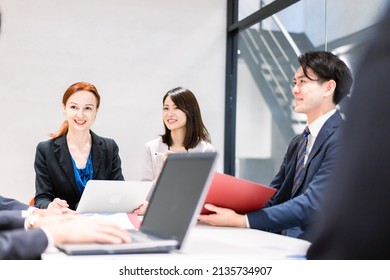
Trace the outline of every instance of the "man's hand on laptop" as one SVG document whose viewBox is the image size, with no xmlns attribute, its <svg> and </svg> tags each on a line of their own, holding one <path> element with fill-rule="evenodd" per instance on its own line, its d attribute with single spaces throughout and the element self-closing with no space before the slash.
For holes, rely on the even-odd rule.
<svg viewBox="0 0 390 280">
<path fill-rule="evenodd" d="M 57 245 L 65 243 L 109 243 L 114 244 L 127 243 L 131 241 L 127 231 L 121 228 L 116 224 L 106 219 L 99 217 L 90 217 L 66 214 L 62 215 L 57 215 L 41 217 L 35 222 L 34 228 L 42 228 L 52 236 L 53 245 Z"/>
</svg>

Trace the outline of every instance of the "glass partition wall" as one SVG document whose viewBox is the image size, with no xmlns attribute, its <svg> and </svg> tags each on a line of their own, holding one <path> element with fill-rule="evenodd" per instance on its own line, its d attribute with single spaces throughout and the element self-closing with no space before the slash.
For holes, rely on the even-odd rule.
<svg viewBox="0 0 390 280">
<path fill-rule="evenodd" d="M 305 115 L 295 113 L 293 109 L 292 81 L 297 65 L 297 58 L 301 53 L 311 50 L 328 50 L 338 55 L 354 70 L 372 29 L 388 1 L 378 0 L 373 2 L 360 1 L 358 6 L 355 0 L 279 0 L 269 1 L 233 0 L 228 2 L 228 24 L 225 129 L 225 173 L 232 174 L 238 177 L 262 183 L 268 185 L 280 167 L 287 146 L 292 137 L 302 132 L 306 122 Z M 338 107 L 342 113 L 349 100 L 345 99 Z"/>
</svg>

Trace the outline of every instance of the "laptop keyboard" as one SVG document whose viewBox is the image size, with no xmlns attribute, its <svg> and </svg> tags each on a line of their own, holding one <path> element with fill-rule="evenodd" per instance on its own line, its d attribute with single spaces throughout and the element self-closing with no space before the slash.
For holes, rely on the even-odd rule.
<svg viewBox="0 0 390 280">
<path fill-rule="evenodd" d="M 128 232 L 130 236 L 133 243 L 140 243 L 149 242 L 154 239 L 158 239 L 146 234 L 139 231 L 129 230 Z"/>
</svg>

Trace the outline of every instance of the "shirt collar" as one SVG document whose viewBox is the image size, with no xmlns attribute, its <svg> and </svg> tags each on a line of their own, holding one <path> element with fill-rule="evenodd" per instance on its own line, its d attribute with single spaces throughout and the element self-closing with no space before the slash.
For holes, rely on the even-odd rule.
<svg viewBox="0 0 390 280">
<path fill-rule="evenodd" d="M 336 111 L 336 109 L 333 109 L 328 112 L 324 114 L 315 120 L 312 124 L 308 125 L 309 127 L 310 133 L 313 137 L 317 137 L 318 134 L 324 124 Z"/>
</svg>

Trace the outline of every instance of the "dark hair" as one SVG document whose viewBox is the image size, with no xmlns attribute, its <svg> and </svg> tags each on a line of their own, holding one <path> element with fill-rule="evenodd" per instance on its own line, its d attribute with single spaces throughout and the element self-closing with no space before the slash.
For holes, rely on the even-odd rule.
<svg viewBox="0 0 390 280">
<path fill-rule="evenodd" d="M 99 108 L 100 104 L 100 96 L 95 86 L 89 83 L 85 82 L 78 82 L 68 87 L 63 96 L 62 101 L 63 106 L 66 106 L 66 104 L 69 98 L 75 93 L 79 91 L 88 91 L 94 94 L 96 98 L 97 104 L 97 109 Z M 64 120 L 59 129 L 56 133 L 51 133 L 48 135 L 52 138 L 57 138 L 67 133 L 69 125 L 67 120 Z"/>
<path fill-rule="evenodd" d="M 307 68 L 312 69 L 319 77 L 318 81 L 323 82 L 333 80 L 336 82 L 336 87 L 335 92 L 333 98 L 333 102 L 337 104 L 346 96 L 350 93 L 351 88 L 353 80 L 351 72 L 347 65 L 336 55 L 330 52 L 322 51 L 310 51 L 305 53 L 298 57 L 299 64 L 300 64 L 306 77 L 312 80 L 308 75 Z"/>
<path fill-rule="evenodd" d="M 186 125 L 186 134 L 184 140 L 183 146 L 188 150 L 188 149 L 196 147 L 199 142 L 203 140 L 211 143 L 211 139 L 209 134 L 202 120 L 200 108 L 198 104 L 197 100 L 194 94 L 188 89 L 181 87 L 177 87 L 170 90 L 164 95 L 163 100 L 163 105 L 168 95 L 172 100 L 172 101 L 177 107 L 179 109 L 185 113 L 187 118 Z M 171 132 L 164 123 L 165 130 L 165 134 L 161 135 L 162 139 L 162 142 L 170 146 L 172 145 L 172 141 Z"/>
</svg>

